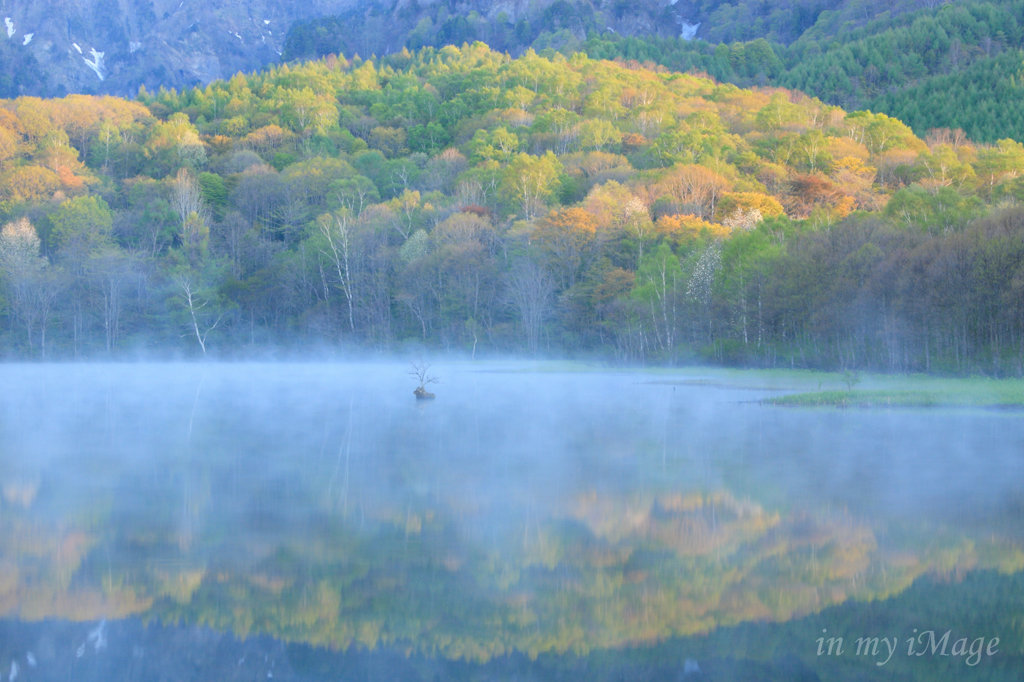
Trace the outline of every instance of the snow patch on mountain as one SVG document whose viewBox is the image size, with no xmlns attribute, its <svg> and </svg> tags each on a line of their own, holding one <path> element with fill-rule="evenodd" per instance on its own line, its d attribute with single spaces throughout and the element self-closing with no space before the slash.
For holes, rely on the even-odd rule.
<svg viewBox="0 0 1024 682">
<path fill-rule="evenodd" d="M 97 74 L 101 81 L 105 78 L 103 71 L 104 67 L 103 60 L 105 53 L 103 52 L 98 52 L 95 48 L 91 48 L 90 53 L 93 57 L 93 61 L 91 61 L 86 57 L 82 56 L 86 64 L 90 68 Z M 79 46 L 75 45 L 76 49 Z"/>
<path fill-rule="evenodd" d="M 681 34 L 681 38 L 685 41 L 690 41 L 695 37 L 698 29 L 701 24 L 701 21 L 695 24 L 691 24 L 687 21 L 682 21 Z"/>
<path fill-rule="evenodd" d="M 33 39 L 34 33 L 29 33 L 24 36 L 23 43 L 23 45 L 28 45 L 31 41 Z"/>
<path fill-rule="evenodd" d="M 7 29 L 7 34 L 8 38 L 12 38 L 15 32 L 15 28 L 12 20 L 8 16 L 4 19 Z"/>
</svg>

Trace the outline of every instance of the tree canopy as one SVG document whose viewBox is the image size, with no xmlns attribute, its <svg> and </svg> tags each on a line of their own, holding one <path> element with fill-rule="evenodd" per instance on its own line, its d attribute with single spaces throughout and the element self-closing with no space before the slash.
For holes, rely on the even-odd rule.
<svg viewBox="0 0 1024 682">
<path fill-rule="evenodd" d="M 702 360 L 746 364 L 1019 372 L 1023 353 L 1019 290 L 1023 218 L 1010 204 L 1020 196 L 1024 149 L 1010 138 L 982 145 L 961 129 L 933 128 L 923 139 L 898 118 L 865 110 L 850 113 L 797 91 L 766 87 L 744 89 L 697 73 L 677 73 L 632 61 L 527 52 L 516 60 L 476 43 L 395 54 L 375 61 L 334 54 L 184 91 L 141 92 L 137 101 L 76 96 L 53 100 L 22 98 L 0 102 L 0 221 L 24 221 L 38 237 L 48 279 L 5 271 L 5 344 L 11 353 L 119 351 L 137 344 L 232 352 L 266 343 L 394 346 L 403 342 L 492 351 L 598 353 L 626 360 Z M 61 293 L 51 301 L 10 304 L 24 285 Z"/>
</svg>

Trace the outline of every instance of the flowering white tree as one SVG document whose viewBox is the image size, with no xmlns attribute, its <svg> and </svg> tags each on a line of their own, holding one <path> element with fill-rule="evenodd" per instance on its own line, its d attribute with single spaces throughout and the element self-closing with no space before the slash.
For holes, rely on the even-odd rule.
<svg viewBox="0 0 1024 682">
<path fill-rule="evenodd" d="M 647 204 L 638 197 L 632 196 L 623 207 L 625 225 L 629 234 L 637 239 L 638 249 L 638 268 L 643 258 L 643 243 L 653 229 L 653 225 Z"/>
<path fill-rule="evenodd" d="M 205 221 L 207 217 L 199 183 L 191 171 L 182 167 L 171 182 L 171 206 L 179 216 L 183 226 L 188 220 L 190 215 L 194 214 Z"/>
<path fill-rule="evenodd" d="M 749 231 L 762 221 L 763 217 L 760 210 L 755 207 L 745 211 L 741 208 L 737 208 L 734 212 L 722 221 L 722 224 L 734 231 L 739 230 Z"/>
<path fill-rule="evenodd" d="M 710 338 L 710 312 L 713 286 L 716 277 L 722 266 L 722 248 L 720 242 L 715 241 L 708 245 L 697 261 L 689 281 L 686 294 L 697 303 L 700 309 L 703 323 L 708 324 L 708 333 Z"/>
</svg>

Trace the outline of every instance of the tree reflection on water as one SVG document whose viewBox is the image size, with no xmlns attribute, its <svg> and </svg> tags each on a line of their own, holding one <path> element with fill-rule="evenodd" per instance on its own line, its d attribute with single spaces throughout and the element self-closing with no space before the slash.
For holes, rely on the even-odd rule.
<svg viewBox="0 0 1024 682">
<path fill-rule="evenodd" d="M 499 543 L 484 546 L 459 532 L 464 521 L 441 508 L 378 508 L 351 522 L 326 517 L 306 535 L 239 542 L 224 529 L 205 528 L 206 535 L 183 545 L 177 531 L 160 536 L 126 532 L 97 520 L 78 520 L 78 527 L 31 520 L 25 511 L 5 510 L 0 521 L 0 614 L 28 621 L 56 618 L 85 621 L 139 615 L 167 622 L 201 624 L 239 635 L 267 634 L 289 641 L 335 648 L 393 646 L 410 652 L 480 661 L 511 653 L 574 652 L 651 643 L 744 623 L 782 622 L 849 601 L 870 601 L 898 594 L 924 573 L 956 579 L 977 568 L 1013 573 L 1024 568 L 1024 553 L 1012 542 L 936 532 L 886 548 L 872 528 L 844 514 L 782 514 L 728 494 L 691 492 L 632 499 L 590 493 L 551 515 L 505 533 Z"/>
<path fill-rule="evenodd" d="M 627 373 L 482 372 L 479 365 L 440 367 L 445 396 L 417 406 L 403 366 L 296 365 L 7 366 L 0 409 L 0 624 L 101 621 L 122 635 L 133 621 L 230 633 L 246 643 L 269 637 L 285 646 L 446 662 L 586 661 L 618 653 L 668 662 L 681 641 L 707 659 L 739 657 L 730 644 L 765 661 L 777 655 L 774 642 L 813 660 L 814 640 L 848 622 L 865 636 L 904 613 L 927 614 L 934 622 L 901 621 L 903 629 L 952 627 L 967 618 L 975 629 L 1000 627 L 1008 655 L 1020 655 L 1011 614 L 1020 602 L 1003 596 L 984 614 L 978 605 L 1018 584 L 1024 565 L 1019 519 L 1019 416 L 999 413 L 782 410 L 751 404 L 767 391 L 702 383 L 655 384 Z"/>
</svg>

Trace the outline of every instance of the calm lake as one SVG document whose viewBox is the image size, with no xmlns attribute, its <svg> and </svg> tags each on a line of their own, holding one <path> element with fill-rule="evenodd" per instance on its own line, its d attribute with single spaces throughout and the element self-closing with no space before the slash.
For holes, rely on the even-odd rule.
<svg viewBox="0 0 1024 682">
<path fill-rule="evenodd" d="M 796 409 L 762 406 L 759 399 L 780 394 L 759 375 L 689 371 L 614 371 L 532 363 L 435 363 L 436 401 L 416 401 L 408 364 L 0 364 L 0 672 L 5 680 L 563 680 L 1020 680 L 1024 662 L 1024 413 L 980 410 Z"/>
</svg>

